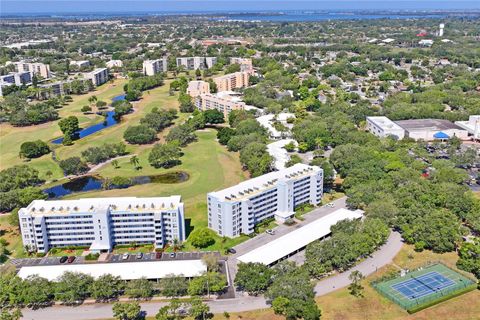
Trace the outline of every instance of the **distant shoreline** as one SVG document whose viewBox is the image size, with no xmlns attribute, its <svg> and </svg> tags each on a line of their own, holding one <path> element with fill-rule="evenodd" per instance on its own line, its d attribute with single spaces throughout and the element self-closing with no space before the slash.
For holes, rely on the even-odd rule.
<svg viewBox="0 0 480 320">
<path fill-rule="evenodd" d="M 283 21 L 296 22 L 321 21 L 328 20 L 377 19 L 387 19 L 418 18 L 457 17 L 480 18 L 480 9 L 435 10 L 369 10 L 316 10 L 254 11 L 250 12 L 246 11 L 231 12 L 162 12 L 129 12 L 101 13 L 99 12 L 71 14 L 66 12 L 62 13 L 54 13 L 50 12 L 40 13 L 34 13 L 12 14 L 0 15 L 0 22 L 7 22 L 13 20 L 19 20 L 38 19 L 54 21 L 74 20 L 75 21 L 87 21 L 99 19 L 107 19 L 146 18 L 169 19 L 178 17 L 189 18 L 187 17 L 196 18 L 218 20 L 253 21 L 252 20 L 269 22 L 267 21 L 279 22 Z"/>
</svg>

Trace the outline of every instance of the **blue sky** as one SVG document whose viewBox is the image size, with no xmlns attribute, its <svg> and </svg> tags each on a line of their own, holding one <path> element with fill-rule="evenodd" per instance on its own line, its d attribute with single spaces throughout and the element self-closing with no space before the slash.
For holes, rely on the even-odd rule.
<svg viewBox="0 0 480 320">
<path fill-rule="evenodd" d="M 354 1 L 348 0 L 339 0 L 335 1 L 325 0 L 306 1 L 302 0 L 259 0 L 255 1 L 249 0 L 242 1 L 224 0 L 164 0 L 148 1 L 140 0 L 130 1 L 96 0 L 0 0 L 0 14 L 25 13 L 75 13 L 94 12 L 103 13 L 112 12 L 143 12 L 147 11 L 158 12 L 226 11 L 284 10 L 332 10 L 336 9 L 353 10 L 366 9 L 370 10 L 377 9 L 385 10 L 390 9 L 396 10 L 431 9 L 470 9 L 475 8 L 480 9 L 480 0 L 472 1 L 442 0 L 358 0 Z"/>
</svg>

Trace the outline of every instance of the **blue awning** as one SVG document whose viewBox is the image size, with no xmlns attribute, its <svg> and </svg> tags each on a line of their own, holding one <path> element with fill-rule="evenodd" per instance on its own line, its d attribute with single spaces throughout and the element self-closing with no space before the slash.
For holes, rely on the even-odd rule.
<svg viewBox="0 0 480 320">
<path fill-rule="evenodd" d="M 435 139 L 449 139 L 450 137 L 445 133 L 440 131 L 440 132 L 435 133 L 434 136 Z"/>
</svg>

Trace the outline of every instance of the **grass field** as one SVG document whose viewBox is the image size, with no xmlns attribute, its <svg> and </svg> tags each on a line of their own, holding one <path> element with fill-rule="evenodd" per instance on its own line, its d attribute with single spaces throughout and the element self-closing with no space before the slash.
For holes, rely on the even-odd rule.
<svg viewBox="0 0 480 320">
<path fill-rule="evenodd" d="M 54 138 L 62 135 L 58 125 L 58 121 L 54 121 L 38 125 L 25 127 L 14 127 L 6 123 L 0 124 L 0 171 L 13 165 L 25 163 L 18 156 L 20 146 L 23 142 L 35 140 L 39 139 L 44 141 L 48 141 Z M 103 117 L 95 114 L 85 115 L 80 111 L 81 107 L 88 104 L 88 98 L 94 95 L 99 99 L 107 102 L 115 96 L 123 93 L 123 85 L 126 80 L 120 79 L 99 87 L 94 91 L 84 95 L 73 96 L 73 101 L 59 110 L 60 117 L 64 117 L 72 115 L 79 117 L 80 127 L 85 127 L 102 121 Z M 53 161 L 50 154 L 33 160 L 27 163 L 41 172 L 41 177 L 45 178 L 45 173 L 50 170 L 53 173 L 52 178 L 61 178 L 63 174 L 59 167 Z M 67 148 L 60 145 L 59 149 Z"/>
<path fill-rule="evenodd" d="M 442 319 L 456 320 L 477 319 L 480 312 L 480 290 L 472 291 L 411 315 L 401 308 L 376 292 L 376 290 L 368 284 L 371 280 L 380 276 L 392 270 L 398 270 L 397 266 L 411 269 L 425 264 L 430 261 L 440 261 L 450 267 L 454 266 L 458 257 L 455 252 L 444 254 L 436 254 L 430 251 L 415 252 L 411 245 L 405 245 L 394 259 L 394 263 L 381 269 L 375 274 L 369 277 L 362 283 L 365 289 L 363 298 L 356 298 L 349 294 L 349 290 L 345 288 L 315 299 L 322 311 L 322 320 L 406 320 L 419 320 Z M 230 319 L 255 320 L 275 320 L 284 319 L 284 317 L 276 316 L 271 309 L 239 313 L 232 313 Z M 215 320 L 225 319 L 224 315 L 220 314 L 214 316 Z"/>
<path fill-rule="evenodd" d="M 170 169 L 155 169 L 147 163 L 148 150 L 139 154 L 140 162 L 143 168 L 137 171 L 133 169 L 127 158 L 119 160 L 119 168 L 115 169 L 110 164 L 102 168 L 97 172 L 104 177 L 160 174 L 172 171 L 186 171 L 190 177 L 188 181 L 176 184 L 155 184 L 139 185 L 124 189 L 97 191 L 73 195 L 67 198 L 123 196 L 158 196 L 181 195 L 185 205 L 186 225 L 188 229 L 207 226 L 207 215 L 206 194 L 211 191 L 218 190 L 238 183 L 246 178 L 246 174 L 242 169 L 237 154 L 229 152 L 215 140 L 216 136 L 216 131 L 212 129 L 197 132 L 198 141 L 191 144 L 183 150 L 182 164 Z M 228 241 L 222 245 L 228 247 L 245 239 L 241 237 Z M 222 244 L 219 238 L 215 246 L 205 250 L 213 250 Z M 187 243 L 185 249 L 191 249 Z"/>
<path fill-rule="evenodd" d="M 11 254 L 12 257 L 16 257 L 20 258 L 25 256 L 23 248 L 23 245 L 18 227 L 14 227 L 10 225 L 9 220 L 9 215 L 5 214 L 6 215 L 0 215 L 0 236 L 8 242 L 7 248 Z"/>
</svg>

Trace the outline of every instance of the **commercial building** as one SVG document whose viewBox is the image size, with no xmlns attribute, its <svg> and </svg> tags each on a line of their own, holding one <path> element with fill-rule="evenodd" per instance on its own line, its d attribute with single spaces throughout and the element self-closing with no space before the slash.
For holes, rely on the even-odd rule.
<svg viewBox="0 0 480 320">
<path fill-rule="evenodd" d="M 194 99 L 194 103 L 197 108 L 202 111 L 210 110 L 215 109 L 223 113 L 225 117 L 233 110 L 244 110 L 246 105 L 237 96 L 233 95 L 229 95 L 227 91 L 222 93 L 214 94 L 202 94 L 198 96 Z"/>
<path fill-rule="evenodd" d="M 237 185 L 220 191 L 212 192 L 207 194 L 208 208 L 208 226 L 221 236 L 236 237 L 242 234 L 251 234 L 254 230 L 255 225 L 268 218 L 274 218 L 281 223 L 293 216 L 296 207 L 306 203 L 318 206 L 323 195 L 323 171 L 320 167 L 297 164 L 283 170 L 269 173 L 259 177 L 248 180 Z"/>
<path fill-rule="evenodd" d="M 110 69 L 115 68 L 115 67 L 119 68 L 123 67 L 123 62 L 120 60 L 111 60 L 107 62 L 106 63 L 106 67 Z"/>
<path fill-rule="evenodd" d="M 438 140 L 444 140 L 456 137 L 462 140 L 468 140 L 468 131 L 457 125 L 447 120 L 439 119 L 416 119 L 412 120 L 404 120 L 394 122 L 405 130 L 405 136 L 417 140 L 423 140 L 427 141 Z"/>
<path fill-rule="evenodd" d="M 85 78 L 91 80 L 94 86 L 99 86 L 107 82 L 108 80 L 108 69 L 106 68 L 98 68 L 93 71 L 85 74 L 84 75 Z"/>
<path fill-rule="evenodd" d="M 27 207 L 19 210 L 19 218 L 23 244 L 38 252 L 46 252 L 53 247 L 81 246 L 88 247 L 93 251 L 110 251 L 116 245 L 125 245 L 134 242 L 140 244 L 154 244 L 158 249 L 174 239 L 185 241 L 184 206 L 179 195 L 170 197 L 142 198 L 131 197 L 119 198 L 94 198 L 74 200 L 35 200 Z"/>
<path fill-rule="evenodd" d="M 166 57 L 165 57 L 161 59 L 151 60 L 145 60 L 143 63 L 143 73 L 148 76 L 152 76 L 161 72 L 167 72 L 168 63 Z"/>
<path fill-rule="evenodd" d="M 190 81 L 188 84 L 187 91 L 186 91 L 190 96 L 194 98 L 203 94 L 209 94 L 210 92 L 210 85 L 208 82 L 204 81 Z"/>
<path fill-rule="evenodd" d="M 470 115 L 468 121 L 456 121 L 455 124 L 464 129 L 468 131 L 468 133 L 473 136 L 471 137 L 474 139 L 480 139 L 480 115 Z"/>
<path fill-rule="evenodd" d="M 77 272 L 87 274 L 96 279 L 103 275 L 108 274 L 118 277 L 122 280 L 131 280 L 143 278 L 150 280 L 156 280 L 172 276 L 190 278 L 199 276 L 207 271 L 206 265 L 200 260 L 176 260 L 172 261 L 152 261 L 132 262 L 110 263 L 76 264 L 51 265 L 33 266 L 26 266 L 21 268 L 18 273 L 19 278 L 25 279 L 33 275 L 37 275 L 50 281 L 55 281 L 66 272 Z"/>
<path fill-rule="evenodd" d="M 394 137 L 396 139 L 403 139 L 405 135 L 405 130 L 397 124 L 388 118 L 384 116 L 372 116 L 366 118 L 367 122 L 367 129 L 373 134 L 381 138 L 384 138 L 390 136 Z"/>
<path fill-rule="evenodd" d="M 50 66 L 42 63 L 33 63 L 22 61 L 21 61 L 19 62 L 14 63 L 16 71 L 20 73 L 26 72 L 30 72 L 34 75 L 39 76 L 46 79 L 50 78 L 51 74 L 50 73 Z"/>
<path fill-rule="evenodd" d="M 240 88 L 247 87 L 249 83 L 250 72 L 245 71 L 243 72 L 237 72 L 218 77 L 212 78 L 217 87 L 217 92 L 228 91 L 233 91 Z"/>
<path fill-rule="evenodd" d="M 177 67 L 181 67 L 182 66 L 187 70 L 208 69 L 212 67 L 216 63 L 217 59 L 216 57 L 181 57 L 176 59 Z"/>
<path fill-rule="evenodd" d="M 314 241 L 325 238 L 331 234 L 331 227 L 340 221 L 348 219 L 351 220 L 363 218 L 363 210 L 357 210 L 353 211 L 342 208 L 335 211 L 317 220 L 291 232 L 262 246 L 251 251 L 239 257 L 238 260 L 244 263 L 261 263 L 267 265 L 271 265 L 301 250 Z"/>
</svg>

